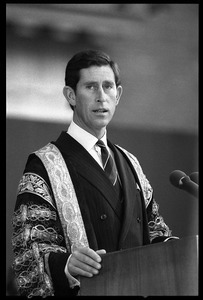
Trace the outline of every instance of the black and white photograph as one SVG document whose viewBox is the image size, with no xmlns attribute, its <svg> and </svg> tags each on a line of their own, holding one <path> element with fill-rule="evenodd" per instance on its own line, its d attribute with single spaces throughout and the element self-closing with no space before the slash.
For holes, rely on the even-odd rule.
<svg viewBox="0 0 203 300">
<path fill-rule="evenodd" d="M 6 3 L 6 296 L 42 297 L 103 296 L 199 296 L 199 247 L 199 96 L 198 92 L 199 58 L 199 3 L 194 3 Z"/>
</svg>

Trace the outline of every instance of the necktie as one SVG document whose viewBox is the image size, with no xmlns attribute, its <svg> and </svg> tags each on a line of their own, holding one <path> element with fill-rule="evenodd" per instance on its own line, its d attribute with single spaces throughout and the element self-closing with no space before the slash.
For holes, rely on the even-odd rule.
<svg viewBox="0 0 203 300">
<path fill-rule="evenodd" d="M 96 144 L 101 148 L 101 154 L 103 166 L 105 171 L 107 175 L 110 179 L 113 185 L 115 185 L 117 181 L 117 172 L 115 164 L 112 156 L 107 149 L 103 141 L 99 140 L 98 140 Z"/>
</svg>

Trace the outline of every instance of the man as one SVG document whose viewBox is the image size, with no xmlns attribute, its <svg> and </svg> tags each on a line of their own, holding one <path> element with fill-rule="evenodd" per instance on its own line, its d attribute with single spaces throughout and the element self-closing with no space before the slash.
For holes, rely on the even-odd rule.
<svg viewBox="0 0 203 300">
<path fill-rule="evenodd" d="M 107 138 L 107 132 L 106 128 L 113 116 L 122 94 L 122 89 L 118 66 L 104 52 L 89 50 L 76 54 L 68 63 L 66 68 L 65 85 L 63 92 L 73 111 L 73 119 L 67 131 L 62 132 L 56 141 L 50 143 L 29 156 L 22 179 L 19 184 L 17 200 L 13 220 L 14 231 L 12 241 L 15 257 L 13 265 L 16 275 L 16 281 L 20 294 L 28 296 L 71 295 L 77 295 L 80 288 L 80 276 L 92 277 L 98 274 L 102 264 L 102 257 L 105 253 L 171 239 L 171 232 L 158 211 L 158 205 L 153 196 L 153 191 L 136 158 L 126 150 L 110 142 Z"/>
</svg>

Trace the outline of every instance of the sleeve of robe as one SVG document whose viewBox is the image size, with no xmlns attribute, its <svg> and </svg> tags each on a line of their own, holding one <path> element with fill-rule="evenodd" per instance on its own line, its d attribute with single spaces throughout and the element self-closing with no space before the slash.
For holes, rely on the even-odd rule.
<svg viewBox="0 0 203 300">
<path fill-rule="evenodd" d="M 56 208 L 47 173 L 39 158 L 32 154 L 28 159 L 24 172 L 19 184 L 17 194 L 17 198 L 13 216 L 13 229 L 12 244 L 14 255 L 13 267 L 15 274 L 15 280 L 19 295 L 28 297 L 39 296 L 45 297 L 50 296 L 69 296 L 76 295 L 78 291 L 78 287 L 70 288 L 69 283 L 64 271 L 67 260 L 70 254 L 66 248 L 63 232 L 58 214 Z"/>
</svg>

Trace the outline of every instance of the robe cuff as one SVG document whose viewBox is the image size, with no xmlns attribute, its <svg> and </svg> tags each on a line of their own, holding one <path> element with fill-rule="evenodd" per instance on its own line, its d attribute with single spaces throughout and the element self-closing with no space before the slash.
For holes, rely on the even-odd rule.
<svg viewBox="0 0 203 300">
<path fill-rule="evenodd" d="M 175 239 L 179 239 L 180 238 L 175 236 L 171 236 L 167 238 L 163 241 L 166 242 L 169 240 Z"/>
<path fill-rule="evenodd" d="M 70 288 L 74 288 L 76 286 L 80 287 L 80 281 L 78 280 L 69 273 L 68 268 L 69 261 L 72 255 L 72 253 L 68 258 L 66 263 L 64 271 L 69 282 L 69 284 Z"/>
<path fill-rule="evenodd" d="M 73 294 L 77 294 L 77 288 L 75 289 L 70 288 L 68 279 L 67 278 L 65 272 L 64 274 L 64 270 L 69 254 L 67 253 L 50 253 L 49 258 L 49 268 L 53 284 L 54 290 L 54 295 L 57 296 L 67 296 Z"/>
</svg>

